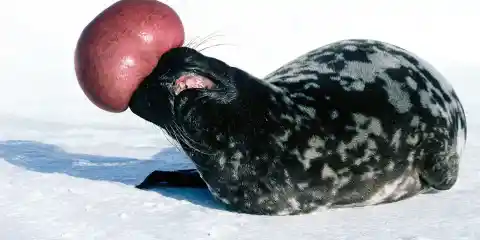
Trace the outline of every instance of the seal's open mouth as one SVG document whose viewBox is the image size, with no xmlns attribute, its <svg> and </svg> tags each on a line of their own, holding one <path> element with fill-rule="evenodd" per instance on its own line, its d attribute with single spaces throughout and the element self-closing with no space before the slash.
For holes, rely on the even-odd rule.
<svg viewBox="0 0 480 240">
<path fill-rule="evenodd" d="M 199 89 L 200 88 L 205 88 L 210 89 L 214 87 L 214 83 L 209 79 L 205 77 L 199 75 L 193 74 L 187 74 L 189 75 L 184 75 L 179 78 L 175 81 L 174 89 L 175 95 L 177 95 L 182 91 L 186 89 L 195 88 Z"/>
</svg>

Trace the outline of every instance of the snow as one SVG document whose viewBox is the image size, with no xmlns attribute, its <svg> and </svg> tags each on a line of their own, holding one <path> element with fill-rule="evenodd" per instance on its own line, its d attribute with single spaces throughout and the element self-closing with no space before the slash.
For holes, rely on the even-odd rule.
<svg viewBox="0 0 480 240">
<path fill-rule="evenodd" d="M 16 240 L 37 239 L 45 240 L 74 239 L 136 239 L 140 240 L 159 239 L 223 239 L 247 240 L 254 239 L 300 239 L 411 240 L 480 239 L 480 165 L 476 162 L 480 151 L 480 100 L 477 93 L 480 63 L 479 36 L 474 30 L 480 19 L 475 11 L 474 1 L 382 1 L 378 0 L 353 1 L 289 1 L 189 0 L 165 1 L 177 10 L 185 24 L 188 39 L 203 38 L 215 34 L 203 45 L 227 44 L 206 49 L 203 53 L 216 57 L 262 77 L 283 64 L 308 50 L 342 38 L 373 38 L 397 44 L 418 54 L 438 68 L 453 84 L 464 104 L 468 117 L 468 140 L 461 164 L 460 181 L 451 191 L 419 196 L 392 204 L 350 209 L 322 210 L 309 215 L 278 217 L 253 216 L 225 211 L 205 190 L 160 189 L 153 191 L 142 191 L 132 188 L 154 169 L 186 169 L 192 165 L 156 127 L 143 121 L 128 111 L 120 114 L 107 113 L 97 108 L 86 99 L 76 82 L 73 65 L 73 49 L 82 27 L 114 0 L 65 1 L 47 0 L 11 1 L 0 9 L 1 45 L 0 96 L 0 195 L 0 239 Z"/>
</svg>

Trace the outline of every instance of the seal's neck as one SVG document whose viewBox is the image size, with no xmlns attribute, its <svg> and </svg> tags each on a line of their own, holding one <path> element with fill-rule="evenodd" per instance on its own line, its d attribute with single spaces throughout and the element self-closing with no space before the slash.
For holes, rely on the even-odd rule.
<svg viewBox="0 0 480 240">
<path fill-rule="evenodd" d="M 231 86 L 221 90 L 204 91 L 206 93 L 192 92 L 192 96 L 188 96 L 188 99 L 199 99 L 181 111 L 189 113 L 179 115 L 175 123 L 182 128 L 183 133 L 189 135 L 184 137 L 197 145 L 195 146 L 205 146 L 206 151 L 213 151 L 216 149 L 223 149 L 233 142 L 241 142 L 248 138 L 257 137 L 267 134 L 268 131 L 274 131 L 275 122 L 281 121 L 280 116 L 285 116 L 287 110 L 286 107 L 288 99 L 283 92 L 276 87 L 249 74 L 242 70 L 232 68 L 233 70 L 228 74 L 231 78 Z"/>
<path fill-rule="evenodd" d="M 231 115 L 228 123 L 235 124 L 236 131 L 240 134 L 244 134 L 249 133 L 254 134 L 258 132 L 259 128 L 263 128 L 265 124 L 270 123 L 283 111 L 286 106 L 284 101 L 288 99 L 286 93 L 276 86 L 253 76 L 241 70 L 237 70 L 235 80 L 235 96 L 232 100 L 231 103 L 226 106 L 225 112 Z"/>
</svg>

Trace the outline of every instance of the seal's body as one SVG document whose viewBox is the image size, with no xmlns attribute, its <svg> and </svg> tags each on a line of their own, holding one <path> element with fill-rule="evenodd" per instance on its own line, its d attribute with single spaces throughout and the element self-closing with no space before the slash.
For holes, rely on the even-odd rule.
<svg viewBox="0 0 480 240">
<path fill-rule="evenodd" d="M 176 139 L 197 167 L 196 171 L 171 173 L 155 171 L 138 187 L 144 189 L 165 181 L 167 185 L 186 186 L 206 186 L 214 196 L 232 210 L 251 214 L 282 215 L 306 213 L 322 207 L 364 206 L 397 201 L 431 189 L 438 190 L 449 190 L 457 180 L 460 158 L 466 139 L 466 120 L 463 108 L 451 85 L 432 66 L 413 54 L 399 47 L 379 41 L 358 39 L 339 41 L 314 50 L 285 65 L 261 80 L 240 69 L 228 65 L 214 58 L 207 57 L 192 49 L 183 47 L 170 50 L 160 60 L 154 71 L 146 78 L 133 95 L 129 106 L 135 114 L 163 128 Z M 179 79 L 185 76 L 196 77 L 196 81 L 181 80 L 182 91 L 178 91 Z"/>
</svg>

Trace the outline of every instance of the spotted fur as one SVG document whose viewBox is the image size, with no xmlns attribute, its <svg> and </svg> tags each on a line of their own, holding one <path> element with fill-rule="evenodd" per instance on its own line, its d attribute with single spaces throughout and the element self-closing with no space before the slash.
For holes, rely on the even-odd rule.
<svg viewBox="0 0 480 240">
<path fill-rule="evenodd" d="M 215 198 L 234 211 L 253 214 L 284 215 L 307 213 L 322 207 L 362 206 L 393 202 L 410 197 L 430 189 L 449 190 L 458 178 L 459 161 L 467 136 L 466 118 L 460 101 L 454 90 L 444 77 L 425 61 L 400 47 L 374 40 L 353 39 L 338 41 L 309 52 L 276 70 L 262 80 L 217 59 L 208 57 L 192 49 L 184 47 L 172 49 L 161 58 L 157 66 L 134 93 L 130 105 L 134 113 L 166 130 L 180 145 L 197 167 L 192 178 L 195 182 L 203 181 Z M 217 86 L 212 89 L 188 89 L 175 96 L 172 91 L 172 83 L 184 74 L 197 74 L 211 79 Z M 164 176 L 165 172 L 156 171 L 139 187 L 146 188 L 162 182 L 176 181 Z"/>
</svg>

